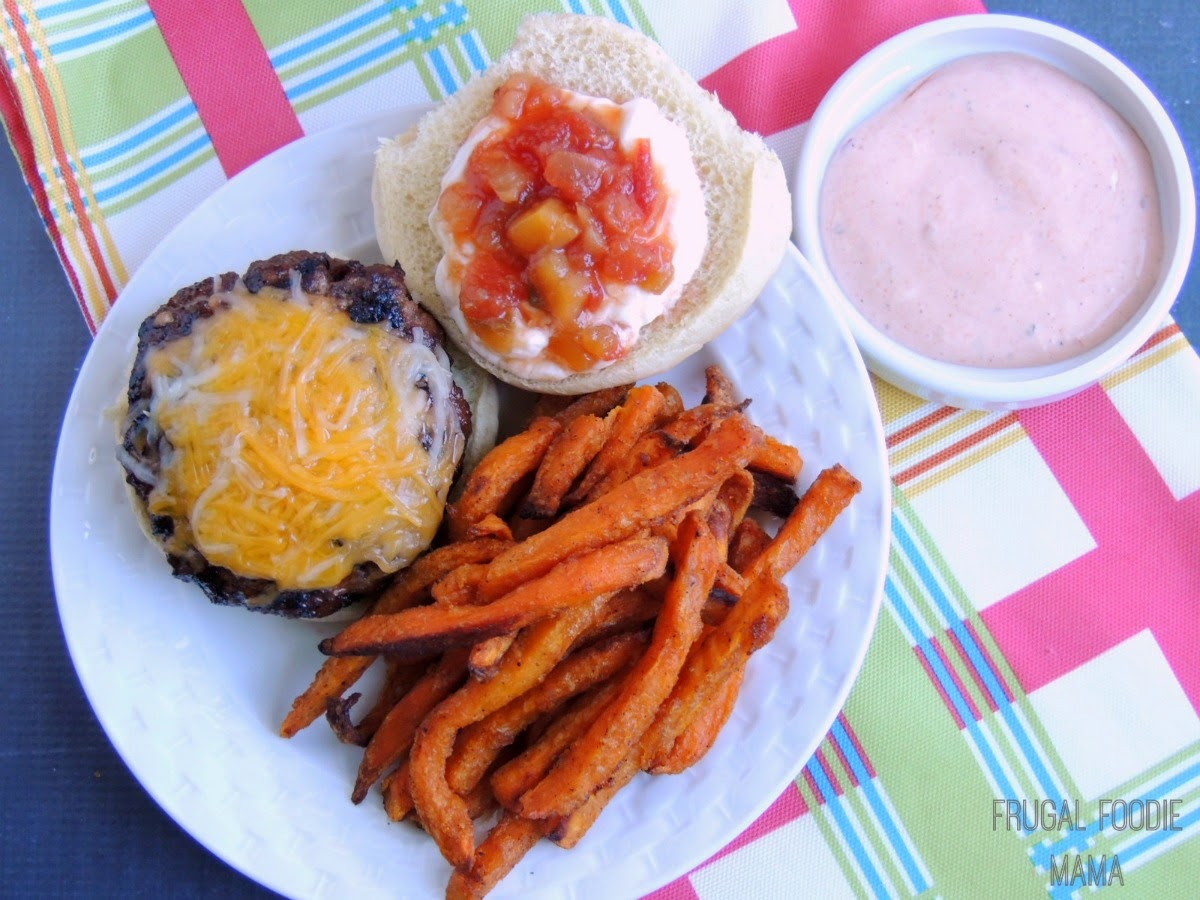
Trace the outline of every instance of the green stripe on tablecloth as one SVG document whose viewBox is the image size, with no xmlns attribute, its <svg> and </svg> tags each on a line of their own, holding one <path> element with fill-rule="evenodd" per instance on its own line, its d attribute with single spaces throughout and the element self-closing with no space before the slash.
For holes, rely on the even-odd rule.
<svg viewBox="0 0 1200 900">
<path fill-rule="evenodd" d="M 144 0 L 129 0 L 129 2 L 94 9 L 90 7 L 84 7 L 70 13 L 41 19 L 42 24 L 48 38 L 53 43 L 57 38 L 92 25 L 101 26 L 124 14 L 145 10 Z"/>
<path fill-rule="evenodd" d="M 185 139 L 192 140 L 205 133 L 204 129 L 197 116 L 193 115 L 183 122 L 161 133 L 139 149 L 89 166 L 89 171 L 95 184 L 105 179 L 127 172 L 175 143 Z"/>
<path fill-rule="evenodd" d="M 363 8 L 363 4 L 354 0 L 324 0 L 320 3 L 290 3 L 286 5 L 286 14 L 280 14 L 283 10 L 279 0 L 243 0 L 243 4 L 264 45 L 270 52 L 281 45 L 314 31 L 343 16 Z"/>
<path fill-rule="evenodd" d="M 1008 685 L 1014 696 L 1013 705 L 1019 709 L 1027 722 L 1030 734 L 1036 739 L 1044 756 L 1044 762 L 1063 786 L 1067 797 L 1083 799 L 1078 786 L 1072 777 L 1069 769 L 1060 755 L 1051 737 L 1018 681 L 1014 673 L 978 614 L 972 610 L 970 621 L 982 647 L 990 658 L 1000 678 Z"/>
<path fill-rule="evenodd" d="M 162 175 L 147 182 L 134 191 L 103 205 L 106 215 L 116 215 L 134 206 L 189 174 L 207 162 L 217 157 L 211 144 L 194 156 L 166 171 Z"/>
<path fill-rule="evenodd" d="M 1018 836 L 998 832 L 982 844 L 977 838 L 979 828 L 991 828 L 993 791 L 953 719 L 892 616 L 881 616 L 869 655 L 846 706 L 846 714 L 891 801 L 932 876 L 932 893 L 949 897 L 980 896 L 990 887 L 1005 886 L 1007 896 L 1034 896 L 1042 887 Z M 902 720 L 893 715 L 903 709 Z M 951 807 L 946 798 L 955 798 Z"/>
<path fill-rule="evenodd" d="M 159 31 L 151 29 L 135 33 L 117 43 L 88 54 L 57 62 L 70 110 L 71 126 L 82 152 L 134 127 L 187 96 L 186 90 Z M 98 70 L 105 73 L 103 78 L 97 77 Z"/>
<path fill-rule="evenodd" d="M 410 62 L 417 63 L 420 71 L 419 60 L 404 58 L 389 58 L 362 70 L 354 76 L 311 94 L 294 103 L 294 108 L 297 113 L 306 112 L 386 73 Z M 430 87 L 430 81 L 423 79 L 428 90 Z M 441 97 L 440 91 L 436 96 Z"/>
<path fill-rule="evenodd" d="M 1177 848 L 1152 860 L 1125 877 L 1125 887 L 1121 887 L 1119 882 L 1112 884 L 1120 892 L 1114 896 L 1122 900 L 1159 900 L 1172 895 L 1181 897 L 1195 891 L 1200 883 L 1200 841 L 1193 839 L 1187 848 Z"/>
<path fill-rule="evenodd" d="M 892 847 L 877 825 L 863 796 L 862 789 L 853 787 L 852 775 L 843 764 L 833 745 L 832 739 L 827 738 L 823 745 L 824 757 L 845 789 L 842 802 L 850 807 L 848 811 L 871 846 L 884 871 L 880 873 L 892 890 L 898 893 L 906 893 L 904 876 L 898 864 Z"/>
<path fill-rule="evenodd" d="M 395 31 L 395 26 L 391 19 L 383 19 L 377 23 L 353 35 L 342 38 L 330 43 L 318 52 L 286 64 L 277 69 L 277 73 L 282 81 L 298 78 L 305 73 L 329 62 L 383 35 L 392 35 Z M 395 67 L 395 58 L 381 60 L 385 69 Z"/>
<path fill-rule="evenodd" d="M 897 490 L 894 497 L 898 515 L 903 515 L 905 525 L 911 532 L 924 562 L 937 577 L 950 600 L 962 610 L 965 622 L 969 622 L 994 663 L 994 674 L 1008 689 L 1027 724 L 1030 735 L 1040 746 L 1040 753 L 1035 749 L 1039 762 L 1055 783 L 1061 785 L 1068 797 L 1072 785 L 1059 755 L 1048 749 L 1053 744 L 1025 697 L 1013 673 L 989 635 L 985 640 L 986 628 L 974 606 L 902 491 Z M 944 633 L 938 636 L 952 664 L 986 720 L 991 716 L 994 721 L 986 729 L 1019 783 L 1017 787 L 1022 795 L 1032 799 L 1042 797 L 1046 794 L 1023 750 L 1010 735 L 1010 727 L 1002 713 L 988 713 L 990 706 L 971 674 L 972 669 L 959 657 Z M 922 597 L 926 593 L 917 583 L 912 587 Z M 1001 699 L 997 701 L 1002 707 L 1006 701 Z"/>
<path fill-rule="evenodd" d="M 856 868 L 841 842 L 836 827 L 831 821 L 827 811 L 816 795 L 809 787 L 802 775 L 796 782 L 802 798 L 813 816 L 819 830 L 847 881 L 861 900 L 868 900 L 871 896 L 859 875 Z"/>
<path fill-rule="evenodd" d="M 455 69 L 458 78 L 465 83 L 475 71 L 463 51 L 458 41 L 447 42 L 444 47 Z"/>
<path fill-rule="evenodd" d="M 427 61 L 422 57 L 414 61 L 419 75 L 429 95 L 433 99 L 440 99 L 443 95 L 442 90 L 438 82 Z"/>
</svg>

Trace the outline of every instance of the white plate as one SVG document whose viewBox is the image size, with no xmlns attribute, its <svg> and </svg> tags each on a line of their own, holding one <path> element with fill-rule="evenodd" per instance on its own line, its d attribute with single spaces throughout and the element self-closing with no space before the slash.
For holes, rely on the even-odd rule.
<svg viewBox="0 0 1200 900">
<path fill-rule="evenodd" d="M 427 837 L 407 825 L 390 825 L 375 794 L 357 808 L 347 800 L 361 750 L 339 745 L 322 725 L 285 742 L 275 732 L 294 695 L 305 686 L 321 659 L 315 643 L 333 627 L 285 621 L 210 605 L 196 587 L 172 579 L 161 553 L 142 536 L 125 496 L 110 408 L 123 391 L 140 321 L 179 287 L 281 251 L 306 248 L 376 260 L 368 185 L 376 139 L 402 131 L 420 111 L 402 110 L 299 140 L 243 172 L 202 204 L 153 252 L 123 292 L 86 358 L 66 412 L 56 461 L 51 503 L 51 549 L 60 616 L 79 678 L 107 734 L 136 777 L 167 813 L 213 852 L 255 880 L 283 894 L 298 897 L 442 896 L 448 869 Z M 790 246 L 782 266 L 750 313 L 699 354 L 667 375 L 690 403 L 700 399 L 703 366 L 720 361 L 752 403 L 751 418 L 804 452 L 807 483 L 821 467 L 840 461 L 863 481 L 863 492 L 789 579 L 793 610 L 772 644 L 754 657 L 736 711 L 707 758 L 682 776 L 640 777 L 618 796 L 579 847 L 569 853 L 547 844 L 536 848 L 498 888 L 495 896 L 638 896 L 682 875 L 731 841 L 784 790 L 830 727 L 861 664 L 877 615 L 887 557 L 891 502 L 881 425 L 865 368 L 848 332 L 822 297 L 803 258 Z"/>
</svg>

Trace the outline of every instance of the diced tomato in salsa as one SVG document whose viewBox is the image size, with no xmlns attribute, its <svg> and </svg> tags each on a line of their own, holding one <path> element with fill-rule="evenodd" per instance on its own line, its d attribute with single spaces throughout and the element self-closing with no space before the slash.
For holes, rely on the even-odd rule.
<svg viewBox="0 0 1200 900">
<path fill-rule="evenodd" d="M 652 293 L 661 293 L 672 281 L 674 246 L 662 223 L 668 197 L 652 161 L 650 142 L 641 138 L 628 156 L 619 144 L 620 112 L 571 107 L 569 94 L 528 75 L 515 75 L 496 92 L 491 115 L 510 121 L 512 128 L 496 130 L 473 149 L 462 180 L 449 186 L 439 198 L 438 210 L 458 244 L 473 243 L 476 250 L 462 276 L 459 303 L 466 322 L 489 347 L 504 353 L 513 345 L 517 324 L 552 329 L 546 357 L 578 372 L 621 357 L 627 352 L 613 326 L 594 322 L 594 314 L 603 308 L 607 287 L 630 284 Z"/>
</svg>

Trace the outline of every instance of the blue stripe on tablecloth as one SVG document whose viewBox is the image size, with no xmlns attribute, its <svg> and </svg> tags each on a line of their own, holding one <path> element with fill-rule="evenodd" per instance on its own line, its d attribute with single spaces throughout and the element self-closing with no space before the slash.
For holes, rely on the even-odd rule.
<svg viewBox="0 0 1200 900">
<path fill-rule="evenodd" d="M 271 63 L 278 69 L 305 57 L 328 49 L 330 42 L 362 30 L 380 20 L 388 18 L 397 9 L 413 9 L 417 4 L 417 0 L 391 0 L 383 4 L 373 7 L 328 29 L 319 31 L 310 38 L 277 53 L 271 56 Z"/>
<path fill-rule="evenodd" d="M 104 203 L 138 187 L 145 182 L 182 162 L 188 157 L 211 145 L 211 140 L 206 133 L 173 152 L 167 155 L 129 177 L 113 185 L 96 191 L 95 195 L 97 203 Z"/>
<path fill-rule="evenodd" d="M 877 817 L 891 845 L 892 851 L 900 860 L 912 883 L 915 893 L 921 893 L 929 887 L 908 843 L 881 797 L 879 789 L 839 717 L 834 722 L 831 732 L 861 787 L 864 795 Z"/>
<path fill-rule="evenodd" d="M 1050 773 L 1042 754 L 1035 748 L 1024 726 L 1016 716 L 995 672 L 987 661 L 920 551 L 913 536 L 900 516 L 893 516 L 893 535 L 903 550 L 918 579 L 949 624 L 949 628 L 956 636 L 1009 728 L 1030 771 L 1049 799 L 1060 799 L 1064 797 L 1064 790 Z"/>
<path fill-rule="evenodd" d="M 443 88 L 449 95 L 457 90 L 458 84 L 445 59 L 441 48 L 435 46 L 428 55 L 430 60 Z"/>
<path fill-rule="evenodd" d="M 1040 844 L 1030 849 L 1030 854 L 1035 864 L 1044 869 L 1049 869 L 1051 855 L 1059 856 L 1068 852 L 1082 852 L 1100 832 L 1100 821 L 1098 817 L 1083 829 L 1067 833 L 1068 836 L 1052 844 Z M 1200 759 L 1174 775 L 1136 795 L 1135 799 L 1144 801 L 1151 799 L 1161 800 L 1168 799 L 1184 785 L 1196 778 L 1200 778 Z M 1109 820 L 1110 824 L 1117 822 L 1119 817 L 1114 816 Z"/>
<path fill-rule="evenodd" d="M 143 144 L 156 137 L 164 130 L 182 122 L 191 117 L 199 117 L 194 103 L 189 102 L 163 117 L 151 120 L 131 136 L 105 149 L 82 154 L 81 163 L 88 168 L 96 167 L 133 151 Z"/>
<path fill-rule="evenodd" d="M 153 13 L 148 9 L 139 14 L 78 36 L 51 43 L 49 49 L 52 55 L 56 55 L 85 47 L 91 44 L 115 37 L 153 23 L 155 21 Z"/>
<path fill-rule="evenodd" d="M 822 767 L 814 756 L 808 765 L 808 770 L 816 782 L 821 792 L 827 799 L 825 807 L 834 819 L 843 838 L 854 856 L 877 897 L 887 897 L 891 895 L 851 824 L 838 796 Z"/>
<path fill-rule="evenodd" d="M 487 68 L 487 63 L 478 42 L 475 32 L 471 31 L 464 34 L 461 41 L 465 51 L 472 65 L 476 71 L 482 71 Z"/>
<path fill-rule="evenodd" d="M 408 31 L 361 53 L 342 64 L 299 83 L 287 89 L 287 98 L 293 102 L 303 96 L 344 78 L 417 40 L 429 40 L 440 26 L 446 25 L 453 26 L 460 24 L 465 20 L 467 12 L 461 3 L 447 3 L 443 15 L 436 17 L 420 17 L 413 20 Z"/>
<path fill-rule="evenodd" d="M 631 20 L 621 0 L 608 0 L 608 5 L 615 20 L 626 26 L 633 27 Z"/>
</svg>

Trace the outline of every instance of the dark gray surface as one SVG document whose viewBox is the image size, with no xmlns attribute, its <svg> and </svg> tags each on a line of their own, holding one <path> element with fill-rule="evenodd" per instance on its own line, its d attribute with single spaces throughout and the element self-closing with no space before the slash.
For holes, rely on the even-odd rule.
<svg viewBox="0 0 1200 900">
<path fill-rule="evenodd" d="M 269 895 L 209 854 L 182 831 L 145 794 L 112 749 L 90 710 L 66 653 L 54 603 L 46 538 L 50 476 L 61 415 L 90 338 L 11 155 L 0 147 L 0 241 L 11 261 L 0 316 L 0 369 L 2 373 L 0 459 L 5 474 L 0 491 L 0 570 L 9 611 L 0 671 L 7 699 L 0 709 L 0 809 L 0 894 L 5 896 L 248 897 Z M 1048 0 L 1044 2 L 996 2 L 990 9 L 1052 20 L 1089 36 L 1124 59 L 1156 91 L 1181 131 L 1195 167 L 1200 128 L 1196 91 L 1200 81 L 1200 6 L 1190 1 L 1129 3 L 1124 0 Z M 1193 272 L 1173 313 L 1194 345 L 1200 344 L 1200 292 Z"/>
<path fill-rule="evenodd" d="M 8 611 L 0 660 L 0 682 L 6 686 L 0 716 L 0 897 L 154 896 L 189 897 L 270 896 L 209 854 L 169 819 L 135 781 L 102 732 L 86 700 L 66 652 L 54 598 L 48 554 L 48 497 L 57 436 L 67 398 L 91 338 L 10 152 L 0 146 L 0 246 L 10 262 L 0 314 L 0 473 L 0 582 Z"/>
</svg>

